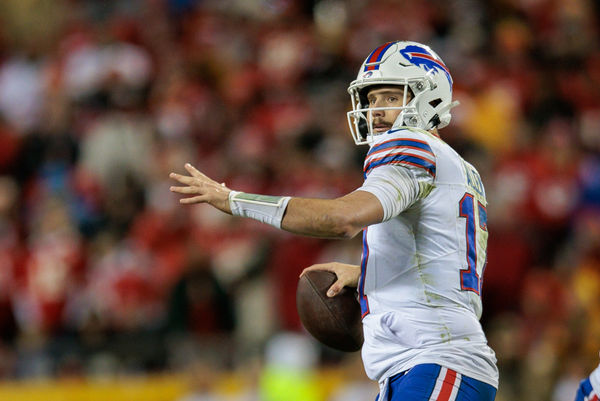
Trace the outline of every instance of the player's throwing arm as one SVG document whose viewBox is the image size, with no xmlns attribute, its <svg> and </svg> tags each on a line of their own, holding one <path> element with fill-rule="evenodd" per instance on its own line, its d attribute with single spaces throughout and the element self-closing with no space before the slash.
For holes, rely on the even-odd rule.
<svg viewBox="0 0 600 401">
<path fill-rule="evenodd" d="M 380 222 L 383 217 L 383 210 L 380 203 L 373 194 L 363 191 L 355 191 L 336 199 L 312 199 L 283 196 L 268 196 L 234 191 L 208 177 L 187 162 L 185 168 L 190 176 L 173 173 L 169 176 L 185 186 L 172 186 L 169 190 L 188 196 L 179 200 L 183 204 L 206 203 L 226 213 L 254 219 L 281 229 L 302 235 L 332 238 L 352 238 L 366 226 Z"/>
</svg>

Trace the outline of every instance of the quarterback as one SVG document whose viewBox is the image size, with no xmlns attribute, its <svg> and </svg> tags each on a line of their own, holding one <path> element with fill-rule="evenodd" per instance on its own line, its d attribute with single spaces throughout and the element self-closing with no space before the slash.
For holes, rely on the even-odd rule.
<svg viewBox="0 0 600 401">
<path fill-rule="evenodd" d="M 320 237 L 351 238 L 361 232 L 363 237 L 362 262 L 357 266 L 334 262 L 312 266 L 306 269 L 334 271 L 338 278 L 327 294 L 334 297 L 344 286 L 356 287 L 362 313 L 364 336 L 362 358 L 368 376 L 380 384 L 379 401 L 390 400 L 491 401 L 495 399 L 498 377 L 495 354 L 489 346 L 479 321 L 482 312 L 481 293 L 486 257 L 488 235 L 485 190 L 477 170 L 462 158 L 440 138 L 438 131 L 450 122 L 452 108 L 458 103 L 452 101 L 452 76 L 439 56 L 427 46 L 414 42 L 399 41 L 386 43 L 372 51 L 360 67 L 357 78 L 348 87 L 353 109 L 348 112 L 348 123 L 355 143 L 370 146 L 364 164 L 364 184 L 351 193 L 336 199 L 318 199 L 250 194 L 235 191 L 207 177 L 187 163 L 187 175 L 173 173 L 169 176 L 184 185 L 171 187 L 171 191 L 185 195 L 181 204 L 207 203 L 226 213 L 251 218 L 294 233 Z"/>
</svg>

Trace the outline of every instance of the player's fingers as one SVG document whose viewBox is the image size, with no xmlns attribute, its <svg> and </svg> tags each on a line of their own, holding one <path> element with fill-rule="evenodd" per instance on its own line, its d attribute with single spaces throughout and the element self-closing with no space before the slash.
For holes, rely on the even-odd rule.
<svg viewBox="0 0 600 401">
<path fill-rule="evenodd" d="M 208 199 L 206 196 L 202 195 L 203 196 L 199 196 L 188 198 L 183 198 L 178 201 L 182 204 L 189 204 L 204 203 L 208 201 Z"/>
<path fill-rule="evenodd" d="M 318 264 L 312 265 L 306 268 L 301 272 L 300 277 L 302 277 L 306 272 L 311 271 L 328 271 L 336 273 L 335 272 L 335 271 L 331 265 L 326 263 L 327 264 Z"/>
<path fill-rule="evenodd" d="M 175 186 L 171 186 L 169 191 L 184 194 L 195 194 L 200 193 L 200 188 L 191 186 L 181 187 Z"/>
<path fill-rule="evenodd" d="M 208 177 L 204 174 L 202 173 L 189 163 L 186 163 L 184 167 L 185 167 L 188 172 L 193 176 L 199 178 L 204 178 L 208 179 Z"/>
<path fill-rule="evenodd" d="M 169 177 L 178 181 L 181 183 L 191 185 L 195 182 L 195 178 L 178 174 L 176 173 L 170 173 Z"/>
<path fill-rule="evenodd" d="M 338 280 L 333 284 L 331 285 L 327 292 L 327 296 L 329 297 L 333 297 L 335 296 L 343 289 L 344 285 L 340 280 Z"/>
<path fill-rule="evenodd" d="M 315 267 L 318 265 L 313 265 L 303 269 L 303 270 L 300 275 L 301 278 L 304 274 L 305 274 L 310 271 L 319 270 L 321 270 Z"/>
</svg>

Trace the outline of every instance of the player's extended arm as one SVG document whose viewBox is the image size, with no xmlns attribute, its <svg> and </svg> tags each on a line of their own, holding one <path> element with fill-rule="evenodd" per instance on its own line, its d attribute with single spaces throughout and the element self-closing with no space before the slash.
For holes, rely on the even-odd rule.
<svg viewBox="0 0 600 401">
<path fill-rule="evenodd" d="M 364 191 L 355 191 L 342 197 L 334 199 L 322 199 L 292 198 L 289 203 L 283 219 L 281 229 L 299 234 L 322 237 L 345 238 L 352 238 L 366 226 L 381 222 L 383 218 L 383 209 L 378 199 L 371 193 Z"/>
<path fill-rule="evenodd" d="M 291 198 L 282 212 L 285 212 L 279 228 L 298 234 L 321 237 L 344 238 L 352 238 L 366 226 L 381 222 L 383 218 L 383 208 L 375 195 L 365 191 L 356 191 L 336 199 L 325 199 Z M 222 211 L 231 214 L 230 197 L 231 190 L 206 176 L 189 164 L 184 165 L 191 176 L 185 176 L 171 172 L 170 177 L 186 186 L 171 187 L 170 191 L 192 196 L 180 199 L 182 204 L 208 203 Z"/>
</svg>

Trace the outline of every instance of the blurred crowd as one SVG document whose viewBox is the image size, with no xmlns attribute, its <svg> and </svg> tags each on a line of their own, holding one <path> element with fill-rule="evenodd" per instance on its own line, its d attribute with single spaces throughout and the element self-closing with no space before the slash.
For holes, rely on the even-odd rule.
<svg viewBox="0 0 600 401">
<path fill-rule="evenodd" d="M 365 148 L 354 146 L 345 120 L 350 104 L 346 89 L 367 54 L 388 40 L 407 39 L 429 44 L 449 66 L 455 82 L 454 97 L 461 102 L 441 137 L 481 171 L 488 198 L 489 251 L 483 293 L 483 325 L 500 363 L 501 385 L 498 400 L 571 401 L 578 382 L 597 364 L 600 339 L 600 5 L 596 0 L 433 0 L 427 1 L 343 0 L 2 0 L 0 9 L 0 375 L 3 379 L 128 374 L 185 369 L 198 364 L 227 372 L 266 359 L 269 341 L 280 332 L 303 333 L 294 307 L 298 273 L 310 264 L 333 260 L 358 263 L 361 243 L 296 237 L 252 221 L 222 215 L 209 207 L 180 205 L 169 189 L 168 172 L 182 172 L 185 161 L 237 191 L 316 197 L 338 197 L 361 185 Z M 357 365 L 329 349 L 319 348 L 314 367 Z"/>
</svg>

